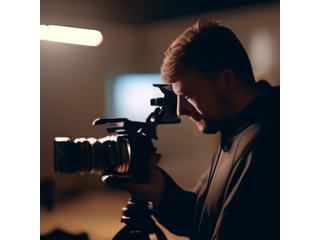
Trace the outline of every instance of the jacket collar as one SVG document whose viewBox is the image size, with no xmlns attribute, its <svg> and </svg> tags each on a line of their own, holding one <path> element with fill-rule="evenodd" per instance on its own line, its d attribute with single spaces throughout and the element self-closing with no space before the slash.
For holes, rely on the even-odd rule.
<svg viewBox="0 0 320 240">
<path fill-rule="evenodd" d="M 237 135 L 249 126 L 255 123 L 262 121 L 263 118 L 272 101 L 270 101 L 271 95 L 275 95 L 271 93 L 278 90 L 273 89 L 266 81 L 259 81 L 257 84 L 257 90 L 262 94 L 251 102 L 242 110 L 234 117 L 230 120 L 222 124 L 220 128 L 221 136 L 221 147 L 225 152 L 230 150 L 234 139 Z"/>
</svg>

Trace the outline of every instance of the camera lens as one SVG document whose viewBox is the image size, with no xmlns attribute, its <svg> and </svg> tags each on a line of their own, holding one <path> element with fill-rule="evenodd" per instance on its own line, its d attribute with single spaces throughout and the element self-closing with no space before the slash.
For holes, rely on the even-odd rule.
<svg viewBox="0 0 320 240">
<path fill-rule="evenodd" d="M 59 137 L 54 139 L 54 170 L 58 173 L 102 173 L 105 171 L 117 173 L 125 173 L 129 171 L 131 158 L 131 147 L 127 135 L 110 135 L 100 139 L 92 138 L 78 138 L 73 141 L 66 137 Z"/>
</svg>

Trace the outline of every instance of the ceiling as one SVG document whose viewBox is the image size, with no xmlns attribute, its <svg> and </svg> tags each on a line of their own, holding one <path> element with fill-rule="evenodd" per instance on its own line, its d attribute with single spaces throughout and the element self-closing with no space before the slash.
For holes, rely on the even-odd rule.
<svg viewBox="0 0 320 240">
<path fill-rule="evenodd" d="M 61 18 L 106 21 L 124 24 L 134 24 L 138 25 L 158 21 L 184 16 L 198 14 L 220 10 L 240 7 L 252 5 L 263 4 L 274 2 L 279 2 L 279 0 L 196 0 L 128 0 L 41 0 L 40 4 L 41 12 L 41 24 L 57 24 L 57 22 L 52 22 L 52 19 L 59 19 Z"/>
</svg>

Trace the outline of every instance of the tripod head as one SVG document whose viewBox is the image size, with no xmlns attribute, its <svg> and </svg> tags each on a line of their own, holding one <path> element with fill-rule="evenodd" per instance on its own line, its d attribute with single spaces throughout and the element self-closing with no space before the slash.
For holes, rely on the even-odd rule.
<svg viewBox="0 0 320 240">
<path fill-rule="evenodd" d="M 152 211 L 152 207 L 150 202 L 140 199 L 130 198 L 126 207 L 123 208 L 123 214 L 120 222 L 127 224 L 116 234 L 112 240 L 149 240 L 155 235 L 158 240 L 168 240 L 164 234 L 161 229 L 157 226 L 151 216 Z"/>
</svg>

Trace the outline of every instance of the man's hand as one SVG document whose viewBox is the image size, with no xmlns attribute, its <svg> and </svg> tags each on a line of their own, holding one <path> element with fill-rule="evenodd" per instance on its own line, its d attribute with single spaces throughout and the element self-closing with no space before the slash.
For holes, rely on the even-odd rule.
<svg viewBox="0 0 320 240">
<path fill-rule="evenodd" d="M 152 201 L 155 206 L 161 201 L 162 195 L 164 191 L 165 185 L 165 181 L 160 169 L 157 166 L 160 160 L 161 156 L 160 154 L 155 154 L 151 157 L 150 164 L 150 178 L 148 183 L 144 184 L 138 184 L 128 183 L 128 181 L 121 179 L 116 176 L 102 176 L 102 181 L 107 184 L 128 192 L 132 194 L 133 197 L 142 199 Z"/>
</svg>

